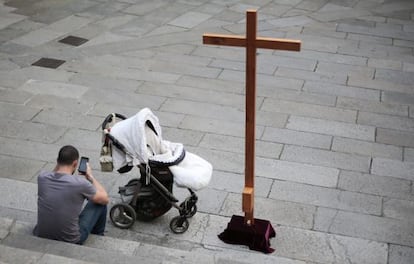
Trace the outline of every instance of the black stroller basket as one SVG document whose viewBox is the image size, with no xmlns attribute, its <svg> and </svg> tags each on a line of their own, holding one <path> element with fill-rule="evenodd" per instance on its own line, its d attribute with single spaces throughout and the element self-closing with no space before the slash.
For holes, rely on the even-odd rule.
<svg viewBox="0 0 414 264">
<path fill-rule="evenodd" d="M 132 227 L 136 220 L 145 221 L 150 221 L 164 214 L 174 207 L 179 211 L 179 216 L 174 217 L 170 223 L 171 230 L 175 233 L 183 233 L 188 229 L 189 225 L 188 219 L 195 215 L 197 211 L 197 204 L 198 198 L 194 191 L 188 189 L 190 194 L 185 200 L 178 205 L 179 200 L 173 196 L 173 186 L 174 180 L 173 175 L 168 167 L 176 164 L 167 164 L 153 161 L 149 161 L 148 164 L 141 164 L 137 166 L 140 172 L 140 178 L 135 178 L 131 180 L 124 186 L 119 187 L 119 193 L 123 202 L 116 204 L 110 209 L 110 218 L 113 224 L 118 227 L 124 229 Z M 107 127 L 109 123 L 114 122 L 113 118 L 117 118 L 123 120 L 127 118 L 122 115 L 118 114 L 110 114 L 101 125 L 105 135 L 104 144 L 110 144 L 128 155 L 128 150 L 115 138 L 110 133 L 110 129 Z M 134 166 L 124 166 L 117 171 L 123 173 L 130 171 Z M 147 125 L 156 133 L 151 123 L 147 120 Z M 175 163 L 181 162 L 184 157 L 185 152 Z"/>
</svg>

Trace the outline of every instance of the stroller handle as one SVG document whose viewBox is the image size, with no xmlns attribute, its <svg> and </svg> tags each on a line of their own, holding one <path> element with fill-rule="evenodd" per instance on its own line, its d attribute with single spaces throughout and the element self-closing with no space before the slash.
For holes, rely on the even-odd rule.
<svg viewBox="0 0 414 264">
<path fill-rule="evenodd" d="M 130 155 L 128 151 L 122 143 L 120 142 L 114 137 L 110 134 L 108 134 L 110 133 L 106 134 L 106 138 L 107 137 L 111 140 L 113 145 L 124 152 Z"/>
<path fill-rule="evenodd" d="M 109 133 L 109 129 L 107 129 L 107 125 L 112 122 L 114 118 L 118 118 L 123 120 L 127 119 L 124 115 L 116 113 L 111 113 L 113 114 L 109 114 L 105 119 L 102 124 L 102 129 L 104 132 L 105 138 L 110 140 L 114 146 L 115 146 L 126 153 L 128 153 L 128 152 L 125 147 L 125 146 Z"/>
<path fill-rule="evenodd" d="M 124 115 L 117 113 L 111 113 L 113 114 L 109 114 L 105 119 L 102 124 L 102 129 L 103 131 L 106 127 L 108 123 L 112 122 L 114 117 L 124 120 L 127 119 Z"/>
</svg>

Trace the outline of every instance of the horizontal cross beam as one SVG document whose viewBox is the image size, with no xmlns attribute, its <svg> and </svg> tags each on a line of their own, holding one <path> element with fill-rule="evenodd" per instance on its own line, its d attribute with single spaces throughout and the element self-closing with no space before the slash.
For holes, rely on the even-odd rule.
<svg viewBox="0 0 414 264">
<path fill-rule="evenodd" d="M 257 37 L 255 43 L 256 48 L 271 49 L 293 51 L 300 51 L 301 47 L 301 41 L 299 40 L 279 39 L 275 38 Z M 246 36 L 211 34 L 203 34 L 203 44 L 219 45 L 230 46 L 245 47 L 247 46 L 246 41 Z"/>
</svg>

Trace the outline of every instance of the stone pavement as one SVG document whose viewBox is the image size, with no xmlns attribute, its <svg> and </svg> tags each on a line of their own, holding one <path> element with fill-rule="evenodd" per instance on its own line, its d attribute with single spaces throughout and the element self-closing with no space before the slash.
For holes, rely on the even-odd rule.
<svg viewBox="0 0 414 264">
<path fill-rule="evenodd" d="M 149 263 L 352 263 L 414 264 L 414 1 L 408 0 L 136 0 L 0 0 L 0 263 L 126 263 L 134 260 Z M 189 230 L 183 235 L 172 234 L 168 226 L 169 220 L 178 213 L 174 210 L 152 223 L 137 222 L 131 230 L 120 230 L 109 224 L 107 238 L 99 243 L 92 238 L 90 247 L 74 247 L 32 237 L 29 230 L 36 218 L 36 178 L 39 171 L 53 168 L 58 148 L 64 144 L 73 144 L 81 150 L 81 154 L 90 157 L 96 175 L 110 191 L 113 204 L 118 200 L 117 188 L 137 174 L 100 173 L 98 160 L 101 136 L 99 127 L 107 113 L 116 112 L 131 116 L 144 107 L 149 107 L 159 116 L 165 139 L 184 143 L 187 149 L 209 160 L 215 166 L 211 185 L 200 192 L 199 212 L 191 221 Z M 266 50 L 258 50 L 257 175 L 256 217 L 270 220 L 277 230 L 277 237 L 271 241 L 276 250 L 271 256 L 253 252 L 244 247 L 224 244 L 216 236 L 227 224 L 232 214 L 241 214 L 241 193 L 243 184 L 244 88 L 244 49 L 201 45 L 201 37 L 204 32 L 245 34 L 245 11 L 250 8 L 258 8 L 259 35 L 303 40 L 303 49 L 300 53 Z M 31 65 L 43 57 L 65 61 L 55 69 Z M 59 42 L 67 36 L 81 37 L 78 47 Z M 181 197 L 185 194 L 181 188 L 174 191 Z"/>
</svg>

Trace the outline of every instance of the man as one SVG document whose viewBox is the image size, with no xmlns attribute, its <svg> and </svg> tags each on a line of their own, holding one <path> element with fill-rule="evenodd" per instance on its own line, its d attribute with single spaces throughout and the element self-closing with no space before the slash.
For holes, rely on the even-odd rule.
<svg viewBox="0 0 414 264">
<path fill-rule="evenodd" d="M 83 244 L 90 233 L 99 235 L 103 235 L 105 229 L 107 209 L 107 205 L 109 201 L 108 194 L 104 188 L 93 176 L 89 163 L 85 175 L 80 175 L 74 174 L 78 166 L 79 153 L 75 147 L 69 145 L 61 148 L 59 152 L 55 169 L 51 172 L 42 172 L 38 177 L 38 222 L 33 232 L 35 236 L 73 243 Z M 85 199 L 89 200 L 82 211 L 82 207 Z"/>
</svg>

